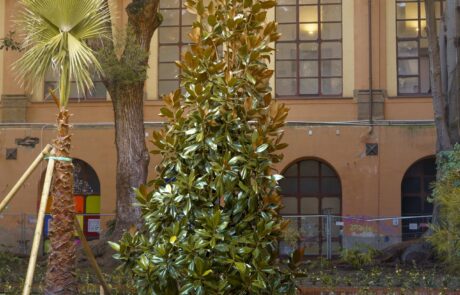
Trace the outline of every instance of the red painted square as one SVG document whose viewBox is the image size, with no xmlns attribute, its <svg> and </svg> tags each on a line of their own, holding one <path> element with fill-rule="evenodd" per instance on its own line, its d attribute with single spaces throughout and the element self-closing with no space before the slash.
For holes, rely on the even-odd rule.
<svg viewBox="0 0 460 295">
<path fill-rule="evenodd" d="M 75 209 L 77 214 L 80 213 L 84 213 L 85 203 L 85 197 L 83 196 L 74 196 L 75 202 Z"/>
</svg>

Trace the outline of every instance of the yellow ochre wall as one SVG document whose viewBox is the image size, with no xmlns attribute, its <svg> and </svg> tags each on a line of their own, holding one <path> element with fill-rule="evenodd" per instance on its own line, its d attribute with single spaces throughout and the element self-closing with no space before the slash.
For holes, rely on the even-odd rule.
<svg viewBox="0 0 460 295">
<path fill-rule="evenodd" d="M 0 0 L 0 38 L 1 38 L 6 35 L 5 34 L 5 12 L 6 14 L 5 0 Z M 1 95 L 3 92 L 3 87 L 4 81 L 3 76 L 4 76 L 3 72 L 4 64 L 4 54 L 3 50 L 0 50 L 0 101 L 1 99 Z"/>
<path fill-rule="evenodd" d="M 343 0 L 343 97 L 296 99 L 278 99 L 290 108 L 285 140 L 290 145 L 284 152 L 285 158 L 277 167 L 280 171 L 298 159 L 312 157 L 321 159 L 332 165 L 338 173 L 342 183 L 343 215 L 400 215 L 400 189 L 402 177 L 411 164 L 424 157 L 435 153 L 435 131 L 433 127 L 408 126 L 403 127 L 387 126 L 377 126 L 373 128 L 366 126 L 304 126 L 311 122 L 341 122 L 356 121 L 358 112 L 357 102 L 353 97 L 354 90 L 369 88 L 368 13 L 367 0 Z M 115 209 L 115 167 L 116 163 L 113 127 L 102 123 L 113 122 L 113 112 L 110 100 L 109 101 L 71 102 L 69 107 L 73 114 L 72 121 L 76 125 L 73 131 L 73 156 L 89 163 L 95 170 L 100 178 L 102 195 L 102 213 L 113 213 Z M 373 88 L 387 91 L 389 98 L 385 99 L 384 108 L 385 120 L 433 120 L 431 97 L 396 97 L 395 0 L 373 0 L 372 18 Z M 52 139 L 54 135 L 52 128 L 56 115 L 55 105 L 43 99 L 42 90 L 38 90 L 28 103 L 26 117 L 28 123 L 43 123 L 48 125 L 18 125 L 12 126 L 0 124 L 0 197 L 4 196 L 39 152 L 41 147 Z M 157 85 L 157 34 L 153 37 L 148 80 L 145 87 L 145 121 L 158 122 L 162 120 L 158 115 L 162 102 L 158 100 Z M 11 204 L 8 212 L 36 212 L 39 180 L 43 165 L 26 183 L 15 200 Z M 18 53 L 0 51 L 0 95 L 25 94 L 23 90 L 15 80 L 10 64 L 19 57 Z M 17 0 L 0 0 L 0 36 L 15 28 L 12 19 L 17 13 Z M 18 147 L 18 160 L 5 160 L 5 148 L 17 147 L 14 140 L 26 136 L 39 137 L 40 143 L 34 148 Z M 123 9 L 130 1 L 126 0 L 115 0 L 118 18 L 117 23 L 126 23 L 127 19 Z M 365 155 L 365 142 L 379 142 L 379 156 L 371 157 Z M 153 157 L 150 166 L 151 177 L 158 159 Z M 302 127 L 295 127 L 294 122 L 303 122 Z M 147 127 L 147 140 L 153 127 Z M 80 123 L 92 125 L 83 128 Z"/>
</svg>

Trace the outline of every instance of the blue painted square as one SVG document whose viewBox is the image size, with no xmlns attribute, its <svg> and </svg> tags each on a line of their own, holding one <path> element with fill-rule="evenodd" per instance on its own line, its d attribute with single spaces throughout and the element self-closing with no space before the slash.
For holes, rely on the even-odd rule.
<svg viewBox="0 0 460 295">
<path fill-rule="evenodd" d="M 43 232 L 45 237 L 48 237 L 49 235 L 49 231 L 50 223 L 52 219 L 51 215 L 47 215 L 49 214 L 45 215 L 44 222 L 44 228 Z"/>
</svg>

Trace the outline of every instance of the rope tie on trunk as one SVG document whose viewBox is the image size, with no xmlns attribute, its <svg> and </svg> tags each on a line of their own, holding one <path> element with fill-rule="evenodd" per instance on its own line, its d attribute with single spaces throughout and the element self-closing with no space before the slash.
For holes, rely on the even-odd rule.
<svg viewBox="0 0 460 295">
<path fill-rule="evenodd" d="M 72 158 L 66 157 L 53 156 L 49 155 L 44 157 L 45 160 L 52 159 L 57 161 L 72 162 Z"/>
</svg>

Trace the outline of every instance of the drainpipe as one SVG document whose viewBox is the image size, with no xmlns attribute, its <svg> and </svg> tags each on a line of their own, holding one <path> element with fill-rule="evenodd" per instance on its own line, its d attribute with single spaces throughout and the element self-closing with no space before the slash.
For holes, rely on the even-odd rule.
<svg viewBox="0 0 460 295">
<path fill-rule="evenodd" d="M 368 12 L 369 34 L 369 126 L 370 124 L 369 136 L 373 133 L 374 129 L 373 112 L 373 65 L 372 42 L 372 0 L 368 0 Z M 380 192 L 381 188 L 381 182 L 380 177 L 381 173 L 380 166 L 381 168 L 380 157 L 380 152 L 378 156 L 377 171 L 377 181 L 378 185 L 377 190 L 377 215 L 380 216 L 381 204 L 380 205 L 381 196 Z M 378 227 L 377 232 L 380 237 L 380 227 Z M 380 239 L 379 242 L 380 245 Z"/>
<path fill-rule="evenodd" d="M 373 117 L 373 90 L 372 92 L 373 86 L 373 75 L 372 56 L 373 58 L 372 51 L 372 0 L 368 0 L 368 12 L 369 34 L 369 122 L 371 126 L 371 131 L 372 133 Z"/>
</svg>

